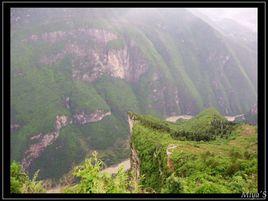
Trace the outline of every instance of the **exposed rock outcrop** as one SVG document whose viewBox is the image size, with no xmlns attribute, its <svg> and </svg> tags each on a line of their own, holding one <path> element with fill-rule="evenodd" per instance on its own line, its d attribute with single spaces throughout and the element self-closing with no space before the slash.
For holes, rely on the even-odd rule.
<svg viewBox="0 0 268 201">
<path fill-rule="evenodd" d="M 134 124 L 134 120 L 129 114 L 128 117 L 128 122 L 129 126 L 130 134 L 132 134 L 132 129 Z"/>
<path fill-rule="evenodd" d="M 24 156 L 22 160 L 22 165 L 24 169 L 25 170 L 26 170 L 30 167 L 32 162 L 42 154 L 42 153 L 46 148 L 48 146 L 56 141 L 59 136 L 60 132 L 61 129 L 66 126 L 73 123 L 73 119 L 74 121 L 74 122 L 82 125 L 87 123 L 100 121 L 101 120 L 106 116 L 111 115 L 111 112 L 106 112 L 102 110 L 96 110 L 95 112 L 88 114 L 84 112 L 79 113 L 75 115 L 74 116 L 72 121 L 72 118 L 71 118 L 64 115 L 57 115 L 55 121 L 55 123 L 53 131 L 45 134 L 44 133 L 40 133 L 36 135 L 31 137 L 30 139 L 32 143 L 29 148 L 25 151 Z"/>
<path fill-rule="evenodd" d="M 128 67 L 129 69 L 129 59 L 127 49 L 125 46 L 123 49 L 117 50 L 109 50 L 107 56 L 107 63 L 106 68 L 107 72 L 109 72 L 112 77 L 115 77 L 123 79 L 126 78 L 127 70 Z"/>
<path fill-rule="evenodd" d="M 92 49 L 88 50 L 87 56 L 85 56 L 82 64 L 80 59 L 75 59 L 73 67 L 73 79 L 86 81 L 89 82 L 93 82 L 97 80 L 101 76 L 104 74 L 108 74 L 112 77 L 124 79 L 130 82 L 134 82 L 138 81 L 141 75 L 146 72 L 148 68 L 146 60 L 143 57 L 138 48 L 134 45 L 124 44 L 124 46 L 118 49 L 111 49 L 113 48 L 108 49 L 107 46 L 99 47 L 99 50 Z"/>
<path fill-rule="evenodd" d="M 24 156 L 22 160 L 22 165 L 24 170 L 27 170 L 30 166 L 33 160 L 39 157 L 42 152 L 44 151 L 47 146 L 53 143 L 58 138 L 59 134 L 61 128 L 69 124 L 70 122 L 69 118 L 67 116 L 63 115 L 57 115 L 56 117 L 54 129 L 52 132 L 46 134 L 40 133 L 30 138 L 32 140 L 37 140 L 39 141 L 33 144 L 25 151 Z"/>
<path fill-rule="evenodd" d="M 96 110 L 95 112 L 88 114 L 83 111 L 74 115 L 74 122 L 81 125 L 93 122 L 96 122 L 101 120 L 106 116 L 112 115 L 111 114 L 111 112 L 106 112 L 102 110 Z"/>
<path fill-rule="evenodd" d="M 122 42 L 122 47 L 117 48 L 109 47 L 109 41 L 124 40 L 114 33 L 103 29 L 85 29 L 81 28 L 68 31 L 61 31 L 47 32 L 40 35 L 32 35 L 25 41 L 29 42 L 44 41 L 52 45 L 65 41 L 64 48 L 50 55 L 43 55 L 40 59 L 40 64 L 54 66 L 52 65 L 62 60 L 67 56 L 71 58 L 72 68 L 72 78 L 76 80 L 82 80 L 88 82 L 94 82 L 101 76 L 105 74 L 132 82 L 138 81 L 140 76 L 147 71 L 148 68 L 146 60 L 136 44 L 132 41 L 127 42 L 127 41 Z M 83 42 L 79 41 L 83 39 Z M 97 48 L 94 48 L 96 44 Z"/>
<path fill-rule="evenodd" d="M 134 171 L 134 178 L 135 180 L 139 180 L 140 176 L 140 165 L 141 165 L 139 157 L 138 159 L 138 155 L 137 151 L 132 143 L 130 147 L 131 148 L 131 152 L 130 163 L 131 168 L 130 168 L 133 173 Z"/>
<path fill-rule="evenodd" d="M 55 126 L 55 130 L 58 131 L 63 127 L 67 125 L 69 125 L 67 124 L 71 122 L 70 121 L 67 116 L 63 115 L 57 115 L 56 117 Z"/>
<path fill-rule="evenodd" d="M 40 155 L 48 145 L 52 144 L 57 138 L 59 133 L 57 132 L 52 132 L 45 134 L 41 133 L 36 136 L 32 137 L 31 140 L 38 139 L 40 139 L 38 143 L 32 144 L 29 148 L 24 154 L 24 157 L 22 161 L 22 165 L 24 170 L 27 170 L 30 166 L 33 160 L 39 157 Z"/>
<path fill-rule="evenodd" d="M 140 160 L 138 156 L 137 150 L 135 148 L 133 143 L 130 143 L 131 154 L 130 159 L 130 168 L 131 170 L 134 174 L 134 178 L 135 180 L 139 180 L 140 176 Z M 128 114 L 128 120 L 130 132 L 131 136 L 132 134 L 132 129 L 135 122 L 134 118 L 132 117 Z"/>
</svg>

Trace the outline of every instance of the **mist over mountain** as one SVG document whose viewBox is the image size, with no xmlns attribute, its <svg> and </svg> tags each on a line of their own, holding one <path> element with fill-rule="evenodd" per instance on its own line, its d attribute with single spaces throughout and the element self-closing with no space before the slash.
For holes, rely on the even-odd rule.
<svg viewBox="0 0 268 201">
<path fill-rule="evenodd" d="M 108 165 L 116 163 L 129 156 L 129 131 L 126 112 L 131 111 L 138 113 L 154 115 L 160 118 L 185 114 L 194 115 L 209 107 L 216 107 L 223 115 L 234 115 L 247 113 L 257 103 L 257 66 L 256 33 L 247 25 L 232 19 L 222 19 L 215 21 L 186 9 L 166 9 L 84 8 L 79 9 L 59 8 L 44 9 L 13 8 L 11 14 L 11 158 L 21 162 L 24 168 L 31 173 L 39 169 L 41 178 L 58 178 L 69 171 L 71 167 L 80 162 L 94 150 L 99 151 L 101 157 Z M 255 21 L 251 19 L 251 24 Z"/>
<path fill-rule="evenodd" d="M 223 8 L 188 8 L 186 9 L 190 11 L 195 15 L 201 17 L 200 14 L 203 16 L 202 19 L 206 18 L 212 20 L 210 21 L 219 22 L 226 19 L 234 21 L 241 26 L 251 30 L 251 31 L 256 33 L 257 31 L 257 8 L 227 8 L 229 9 Z"/>
</svg>

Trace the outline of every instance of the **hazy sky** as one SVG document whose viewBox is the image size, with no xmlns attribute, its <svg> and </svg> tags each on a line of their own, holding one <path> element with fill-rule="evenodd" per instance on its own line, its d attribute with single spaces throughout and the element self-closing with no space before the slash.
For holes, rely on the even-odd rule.
<svg viewBox="0 0 268 201">
<path fill-rule="evenodd" d="M 192 8 L 188 10 L 190 10 L 200 12 L 208 17 L 212 20 L 214 21 L 218 21 L 224 19 L 231 19 L 247 27 L 256 32 L 257 28 L 257 8 Z"/>
</svg>

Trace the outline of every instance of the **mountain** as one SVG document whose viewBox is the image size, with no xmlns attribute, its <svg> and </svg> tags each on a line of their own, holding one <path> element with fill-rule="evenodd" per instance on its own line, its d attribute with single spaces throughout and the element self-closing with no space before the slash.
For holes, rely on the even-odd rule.
<svg viewBox="0 0 268 201">
<path fill-rule="evenodd" d="M 14 8 L 11 12 L 11 159 L 22 162 L 23 168 L 32 173 L 40 169 L 40 178 L 59 178 L 95 150 L 101 153 L 101 157 L 109 166 L 128 157 L 130 153 L 128 144 L 129 136 L 127 117 L 127 111 L 153 115 L 162 118 L 173 115 L 186 114 L 194 115 L 208 107 L 215 107 L 224 115 L 234 115 L 247 112 L 256 102 L 256 62 L 254 58 L 254 50 L 250 46 L 244 47 L 244 43 L 234 41 L 197 16 L 184 9 L 66 9 L 42 9 Z"/>
<path fill-rule="evenodd" d="M 201 112 L 195 117 L 184 122 L 172 123 L 150 116 L 139 115 L 134 113 L 129 113 L 129 120 L 131 131 L 131 167 L 135 174 L 136 179 L 144 189 L 153 189 L 153 192 L 170 193 L 229 193 L 254 192 L 257 188 L 257 136 L 256 127 L 245 124 L 237 124 L 228 122 L 217 110 L 211 108 Z M 215 138 L 210 138 L 210 136 L 215 136 Z"/>
<path fill-rule="evenodd" d="M 70 173 L 57 182 L 55 187 L 51 186 L 51 182 L 36 180 L 36 173 L 33 179 L 30 179 L 19 163 L 13 162 L 11 165 L 11 191 L 17 193 L 35 193 L 39 192 L 56 193 L 71 193 L 75 194 L 86 193 L 198 193 L 229 193 L 256 192 L 257 188 L 257 128 L 249 124 L 230 122 L 214 108 L 210 108 L 201 112 L 197 115 L 189 120 L 180 120 L 176 123 L 165 121 L 150 115 L 142 115 L 128 111 L 128 120 L 131 136 L 130 142 L 131 148 L 131 156 L 127 163 L 130 163 L 130 167 L 120 165 L 105 169 L 105 164 L 98 157 L 96 152 L 93 152 L 91 157 L 86 158 L 83 162 L 73 168 Z"/>
</svg>

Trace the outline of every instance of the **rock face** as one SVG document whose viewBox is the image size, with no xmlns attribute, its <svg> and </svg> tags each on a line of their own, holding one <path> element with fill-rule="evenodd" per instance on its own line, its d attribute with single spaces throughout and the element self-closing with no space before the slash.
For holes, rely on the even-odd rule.
<svg viewBox="0 0 268 201">
<path fill-rule="evenodd" d="M 11 72 L 12 110 L 12 132 L 16 132 L 12 137 L 12 159 L 20 161 L 24 158 L 40 155 L 40 159 L 31 165 L 33 171 L 38 169 L 47 177 L 67 171 L 70 161 L 78 161 L 80 156 L 88 151 L 88 147 L 101 141 L 106 151 L 116 141 L 123 138 L 127 141 L 127 128 L 125 111 L 130 110 L 135 112 L 153 115 L 163 118 L 170 116 L 187 115 L 195 115 L 204 108 L 215 107 L 226 115 L 244 114 L 255 101 L 256 95 L 255 85 L 256 65 L 248 60 L 254 60 L 253 50 L 243 45 L 239 46 L 236 40 L 232 43 L 202 20 L 183 9 L 171 12 L 147 10 L 141 13 L 137 10 L 137 16 L 126 15 L 117 9 L 80 9 L 57 9 L 41 9 L 36 12 L 31 9 L 19 9 L 12 9 L 11 22 L 11 50 L 11 59 L 12 67 Z M 66 129 L 67 135 L 59 139 L 56 131 L 70 123 L 82 133 L 80 139 L 72 129 Z M 99 126 L 83 126 L 104 119 L 109 109 L 115 114 L 104 123 Z M 63 161 L 60 167 L 56 161 L 50 160 L 49 154 L 54 151 L 54 157 L 68 157 L 69 161 Z M 60 116 L 55 120 L 57 114 L 67 114 L 71 115 L 66 119 Z M 115 140 L 104 141 L 112 132 Z M 69 155 L 69 146 L 73 148 L 75 154 Z M 31 144 L 37 144 L 29 152 Z M 67 140 L 71 135 L 75 141 Z M 106 111 L 96 112 L 97 108 Z M 47 165 L 52 169 L 46 171 Z M 119 155 L 123 152 L 113 152 Z M 15 145 L 22 142 L 22 146 Z M 88 135 L 90 129 L 92 136 Z M 47 117 L 45 122 L 42 117 Z M 54 122 L 55 127 L 49 122 Z M 16 126 L 19 122 L 20 127 Z"/>
<path fill-rule="evenodd" d="M 129 129 L 130 133 L 132 133 L 132 129 L 134 124 L 134 119 L 129 115 L 128 114 L 128 119 Z"/>
<path fill-rule="evenodd" d="M 105 116 L 107 116 L 111 115 L 111 112 L 106 112 L 102 110 L 96 110 L 95 112 L 88 114 L 83 111 L 74 115 L 74 122 L 78 124 L 83 125 L 88 123 L 95 122 L 102 120 Z"/>
<path fill-rule="evenodd" d="M 33 160 L 39 157 L 42 152 L 44 151 L 47 146 L 51 144 L 58 138 L 60 131 L 61 128 L 64 127 L 70 123 L 70 121 L 67 116 L 63 115 L 57 115 L 56 117 L 54 129 L 52 132 L 48 133 L 45 134 L 41 133 L 30 138 L 31 141 L 37 141 L 35 140 L 39 141 L 33 144 L 25 151 L 24 156 L 22 160 L 22 165 L 24 170 L 27 170 L 30 166 Z"/>
<path fill-rule="evenodd" d="M 131 156 L 130 161 L 131 169 L 134 173 L 134 178 L 135 180 L 139 180 L 140 176 L 140 161 L 138 157 L 138 154 L 133 144 L 131 144 Z"/>
<path fill-rule="evenodd" d="M 93 82 L 97 80 L 101 76 L 104 74 L 108 74 L 112 77 L 123 79 L 132 82 L 138 81 L 140 76 L 147 71 L 148 67 L 146 61 L 139 52 L 135 46 L 124 44 L 124 46 L 119 49 L 107 49 L 107 44 L 106 46 L 102 46 L 97 50 L 92 49 L 88 51 L 88 55 L 84 57 L 86 62 L 81 63 L 80 59 L 76 61 L 74 58 L 73 78 L 77 80 L 82 80 L 88 82 Z M 90 58 L 89 62 L 86 58 Z"/>
<path fill-rule="evenodd" d="M 63 115 L 62 116 L 58 115 L 56 117 L 55 126 L 55 130 L 58 131 L 63 127 L 67 125 L 69 125 L 67 124 L 71 122 L 69 121 L 67 116 Z"/>
<path fill-rule="evenodd" d="M 109 42 L 124 41 L 114 33 L 103 29 L 87 29 L 81 28 L 68 31 L 57 31 L 45 33 L 38 35 L 32 35 L 25 41 L 29 43 L 34 43 L 41 41 L 54 45 L 63 42 L 65 42 L 63 49 L 50 55 L 44 55 L 40 60 L 40 65 L 52 65 L 63 60 L 66 56 L 71 57 L 72 63 L 72 77 L 76 80 L 82 80 L 88 82 L 95 82 L 102 74 L 107 74 L 113 77 L 128 80 L 126 81 L 134 82 L 138 81 L 140 76 L 147 71 L 148 67 L 145 59 L 133 41 L 125 42 L 118 48 L 109 47 Z M 90 48 L 93 42 L 98 48 Z M 83 44 L 76 38 L 84 39 Z"/>
<path fill-rule="evenodd" d="M 140 159 L 138 158 L 138 154 L 136 149 L 135 148 L 133 143 L 131 143 L 130 146 L 131 151 L 130 162 L 130 168 L 133 173 L 134 171 L 134 178 L 135 180 L 139 180 L 140 174 Z M 128 120 L 130 132 L 131 136 L 132 134 L 132 129 L 135 122 L 135 121 L 129 114 L 128 116 Z"/>
<path fill-rule="evenodd" d="M 52 144 L 56 141 L 59 136 L 60 132 L 61 129 L 66 126 L 73 123 L 73 121 L 78 124 L 82 124 L 81 125 L 93 122 L 101 121 L 105 116 L 111 115 L 111 111 L 107 112 L 100 110 L 96 110 L 95 112 L 88 114 L 84 112 L 79 113 L 73 116 L 73 120 L 70 118 L 64 115 L 57 115 L 55 121 L 55 123 L 53 131 L 45 134 L 44 133 L 40 133 L 36 135 L 31 137 L 30 139 L 32 143 L 29 148 L 25 151 L 24 156 L 22 160 L 22 165 L 24 169 L 25 170 L 26 170 L 30 167 L 32 162 L 40 156 L 46 148 L 48 146 Z"/>
</svg>

